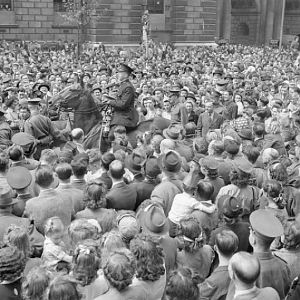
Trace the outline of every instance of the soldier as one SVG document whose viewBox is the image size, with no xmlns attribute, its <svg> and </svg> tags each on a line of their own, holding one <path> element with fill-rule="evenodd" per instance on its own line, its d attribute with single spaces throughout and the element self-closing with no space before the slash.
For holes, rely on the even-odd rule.
<svg viewBox="0 0 300 300">
<path fill-rule="evenodd" d="M 129 79 L 130 74 L 133 72 L 133 69 L 128 66 L 124 64 L 120 64 L 119 68 L 117 70 L 118 79 L 120 84 L 118 92 L 116 97 L 106 96 L 106 102 L 113 107 L 114 111 L 110 125 L 113 127 L 116 125 L 122 125 L 126 127 L 126 129 L 132 128 L 136 127 L 139 119 L 138 114 L 134 106 L 135 96 L 135 90 Z M 111 131 L 112 134 L 112 128 Z"/>
<path fill-rule="evenodd" d="M 39 159 L 42 150 L 50 147 L 53 142 L 54 138 L 59 138 L 64 132 L 62 131 L 60 132 L 54 128 L 49 118 L 40 114 L 39 109 L 40 98 L 36 98 L 34 99 L 28 99 L 28 108 L 30 109 L 31 115 L 25 122 L 24 127 L 24 132 L 29 134 L 33 136 L 37 141 L 37 150 L 33 158 Z"/>
</svg>

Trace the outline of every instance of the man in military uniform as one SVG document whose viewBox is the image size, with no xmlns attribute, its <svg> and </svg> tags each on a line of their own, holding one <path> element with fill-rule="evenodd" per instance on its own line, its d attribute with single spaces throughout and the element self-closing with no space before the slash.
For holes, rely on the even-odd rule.
<svg viewBox="0 0 300 300">
<path fill-rule="evenodd" d="M 3 150 L 7 149 L 12 143 L 11 144 L 12 131 L 9 125 L 6 120 L 5 115 L 5 110 L 4 112 L 1 108 L 0 111 L 0 149 Z"/>
<path fill-rule="evenodd" d="M 39 109 L 40 98 L 36 98 L 34 99 L 28 99 L 28 108 L 30 109 L 31 115 L 25 122 L 24 127 L 24 132 L 30 134 L 36 139 L 37 143 L 37 149 L 34 156 L 35 159 L 39 159 L 41 151 L 44 149 L 50 148 L 53 142 L 54 138 L 60 138 L 64 132 L 62 131 L 60 132 L 53 127 L 51 120 L 47 117 L 40 114 Z"/>
<path fill-rule="evenodd" d="M 258 258 L 260 265 L 260 274 L 256 282 L 256 286 L 260 288 L 271 287 L 277 291 L 281 299 L 283 299 L 287 293 L 291 282 L 289 269 L 286 262 L 272 254 L 270 247 L 275 238 L 277 238 L 283 235 L 283 226 L 275 215 L 269 211 L 264 209 L 260 209 L 251 213 L 249 220 L 251 225 L 250 230 L 249 242 L 253 248 L 253 255 Z M 235 289 L 231 282 L 226 299 L 234 299 Z"/>
<path fill-rule="evenodd" d="M 119 89 L 116 97 L 106 96 L 106 103 L 113 107 L 114 111 L 112 116 L 111 125 L 112 127 L 116 125 L 122 125 L 126 127 L 126 129 L 133 128 L 137 126 L 138 120 L 138 114 L 134 106 L 135 96 L 135 90 L 133 86 L 129 80 L 129 76 L 134 71 L 130 67 L 124 64 L 120 64 L 119 68 L 117 70 L 118 81 L 120 82 Z"/>
<path fill-rule="evenodd" d="M 184 126 L 188 121 L 188 114 L 185 106 L 182 102 L 180 98 L 180 89 L 178 86 L 174 85 L 175 86 L 172 86 L 169 92 L 170 92 L 170 96 L 171 104 L 173 107 L 171 113 L 171 121 L 176 123 L 180 123 Z"/>
</svg>

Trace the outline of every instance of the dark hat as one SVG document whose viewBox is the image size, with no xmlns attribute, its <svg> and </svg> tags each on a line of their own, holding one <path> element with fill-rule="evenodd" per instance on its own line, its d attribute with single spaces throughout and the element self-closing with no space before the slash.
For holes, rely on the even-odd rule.
<svg viewBox="0 0 300 300">
<path fill-rule="evenodd" d="M 196 101 L 196 98 L 194 93 L 188 93 L 186 98 L 188 99 L 189 98 L 194 99 L 192 100 Z"/>
<path fill-rule="evenodd" d="M 217 170 L 218 168 L 218 162 L 215 158 L 211 157 L 204 157 L 199 160 L 199 163 L 203 168 L 211 170 Z"/>
<path fill-rule="evenodd" d="M 223 70 L 220 68 L 215 68 L 213 71 L 213 75 L 216 74 L 224 75 L 223 74 Z"/>
<path fill-rule="evenodd" d="M 11 187 L 13 189 L 23 189 L 29 186 L 32 180 L 32 177 L 28 169 L 24 167 L 18 166 L 14 167 L 11 167 L 8 172 L 6 178 L 8 183 Z"/>
<path fill-rule="evenodd" d="M 129 74 L 131 74 L 134 70 L 132 68 L 125 64 L 121 63 L 117 69 L 117 72 L 125 72 Z"/>
<path fill-rule="evenodd" d="M 240 198 L 236 198 L 232 196 L 226 195 L 224 195 L 223 209 L 222 209 L 224 216 L 228 217 L 229 218 L 235 218 L 239 216 L 243 211 L 242 204 L 242 202 Z"/>
<path fill-rule="evenodd" d="M 9 206 L 15 204 L 17 201 L 17 199 L 14 199 L 12 198 L 13 194 L 12 189 L 8 187 L 3 187 L 5 188 L 0 189 L 0 207 Z"/>
<path fill-rule="evenodd" d="M 28 104 L 35 105 L 39 105 L 39 104 L 41 100 L 40 98 L 32 98 L 34 99 L 30 99 L 26 100 L 28 101 Z"/>
<path fill-rule="evenodd" d="M 168 128 L 164 129 L 163 132 L 164 137 L 168 139 L 177 140 L 182 138 L 179 127 L 175 124 L 171 124 Z"/>
<path fill-rule="evenodd" d="M 38 87 L 39 91 L 41 87 L 46 87 L 48 90 L 49 92 L 50 88 L 50 85 L 48 83 L 45 82 L 41 83 Z"/>
<path fill-rule="evenodd" d="M 156 158 L 149 158 L 146 163 L 145 166 L 145 173 L 148 178 L 155 179 L 161 172 L 161 170 L 159 166 L 158 162 Z"/>
<path fill-rule="evenodd" d="M 180 157 L 176 151 L 170 150 L 162 156 L 162 161 L 161 159 L 163 169 L 170 172 L 179 172 L 181 168 L 182 162 Z"/>
<path fill-rule="evenodd" d="M 125 167 L 131 171 L 133 173 L 137 173 L 141 172 L 141 170 L 146 161 L 146 156 L 142 151 L 136 150 L 134 150 L 132 154 L 126 157 L 125 162 Z"/>
<path fill-rule="evenodd" d="M 145 208 L 140 217 L 140 222 L 143 232 L 156 235 L 165 235 L 168 233 L 169 229 L 169 224 L 167 219 L 162 208 L 160 206 L 153 204 L 152 204 Z"/>
<path fill-rule="evenodd" d="M 252 134 L 252 130 L 251 129 L 243 128 L 244 129 L 240 129 L 242 130 L 238 132 L 238 134 L 242 139 L 249 140 L 251 141 L 253 138 Z"/>
<path fill-rule="evenodd" d="M 13 86 L 11 86 L 7 88 L 6 87 L 5 92 L 11 91 L 16 92 L 17 90 L 17 88 Z"/>
<path fill-rule="evenodd" d="M 257 233 L 265 237 L 271 238 L 275 238 L 281 236 L 284 232 L 283 227 L 281 223 L 277 217 L 271 212 L 265 209 L 260 209 L 251 213 L 249 219 L 252 229 Z"/>
</svg>

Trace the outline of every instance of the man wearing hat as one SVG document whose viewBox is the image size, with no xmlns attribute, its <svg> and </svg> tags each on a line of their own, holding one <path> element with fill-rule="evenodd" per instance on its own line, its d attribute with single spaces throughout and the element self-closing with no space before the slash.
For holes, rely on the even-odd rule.
<svg viewBox="0 0 300 300">
<path fill-rule="evenodd" d="M 253 212 L 250 216 L 250 232 L 249 241 L 253 249 L 253 255 L 258 258 L 260 265 L 260 274 L 256 281 L 256 286 L 260 288 L 268 287 L 272 287 L 278 292 L 280 299 L 284 299 L 289 289 L 289 286 L 291 282 L 290 273 L 286 262 L 272 254 L 270 248 L 273 241 L 283 235 L 284 232 L 283 227 L 278 218 L 270 211 L 264 209 L 260 209 Z M 233 295 L 236 293 L 235 289 L 231 283 L 226 299 L 234 299 Z"/>
<path fill-rule="evenodd" d="M 172 107 L 171 114 L 171 119 L 173 122 L 180 123 L 184 126 L 188 121 L 188 116 L 187 111 L 185 106 L 182 102 L 180 96 L 180 94 L 181 90 L 179 86 L 175 85 L 170 88 L 170 102 Z"/>
<path fill-rule="evenodd" d="M 0 240 L 2 241 L 4 236 L 6 233 L 9 226 L 14 225 L 19 226 L 28 230 L 31 244 L 38 253 L 42 248 L 44 239 L 42 235 L 38 233 L 34 225 L 30 221 L 30 220 L 26 218 L 18 217 L 12 214 L 13 209 L 13 205 L 19 201 L 12 198 L 13 192 L 9 187 L 5 187 L 0 189 Z"/>
<path fill-rule="evenodd" d="M 141 182 L 144 180 L 143 169 L 145 163 L 147 158 L 146 159 L 146 154 L 141 150 L 139 150 L 135 149 L 132 154 L 128 155 L 125 160 L 125 167 L 131 172 L 133 176 L 133 180 L 132 182 L 140 183 Z"/>
<path fill-rule="evenodd" d="M 42 150 L 50 147 L 53 142 L 54 138 L 60 138 L 65 131 L 60 132 L 53 127 L 53 125 L 48 117 L 41 115 L 39 111 L 39 107 L 40 99 L 36 98 L 34 99 L 28 99 L 28 107 L 30 110 L 31 114 L 30 118 L 27 119 L 24 124 L 24 132 L 29 134 L 33 136 L 37 141 L 37 150 L 35 154 L 36 159 L 37 157 L 38 159 Z"/>
<path fill-rule="evenodd" d="M 162 172 L 162 180 L 160 184 L 155 187 L 151 195 L 151 200 L 161 205 L 167 217 L 172 206 L 173 200 L 176 195 L 183 192 L 183 187 L 181 181 L 177 179 L 177 175 L 181 169 L 182 161 L 178 153 L 172 150 L 170 150 L 163 154 L 161 158 Z"/>
<path fill-rule="evenodd" d="M 119 89 L 116 98 L 110 96 L 106 96 L 107 100 L 105 101 L 114 108 L 114 110 L 111 122 L 111 126 L 119 125 L 123 125 L 127 128 L 133 128 L 137 126 L 138 120 L 138 114 L 134 106 L 135 95 L 135 91 L 133 86 L 129 80 L 129 76 L 134 70 L 128 66 L 124 64 L 120 64 L 119 68 L 117 70 L 118 77 L 119 83 Z"/>
</svg>

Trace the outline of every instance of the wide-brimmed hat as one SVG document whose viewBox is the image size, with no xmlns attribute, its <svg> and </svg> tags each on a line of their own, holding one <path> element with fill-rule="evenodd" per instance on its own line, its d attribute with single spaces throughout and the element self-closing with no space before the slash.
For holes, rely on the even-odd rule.
<svg viewBox="0 0 300 300">
<path fill-rule="evenodd" d="M 152 157 L 148 159 L 145 165 L 145 173 L 147 177 L 154 179 L 161 173 L 161 170 L 158 163 L 157 159 L 153 157 L 152 159 Z"/>
<path fill-rule="evenodd" d="M 172 85 L 169 91 L 169 92 L 174 93 L 180 93 L 181 89 L 178 85 L 173 85 L 173 87 Z"/>
<path fill-rule="evenodd" d="M 11 188 L 7 187 L 0 189 L 0 207 L 4 207 L 13 205 L 14 204 L 17 202 L 17 199 L 13 199 L 12 197 L 13 193 Z"/>
<path fill-rule="evenodd" d="M 169 225 L 168 220 L 166 217 L 162 208 L 155 204 L 152 204 L 145 208 L 140 217 L 140 222 L 142 229 L 142 231 L 148 233 L 156 235 L 164 235 L 168 233 L 169 229 Z"/>
<path fill-rule="evenodd" d="M 161 158 L 161 163 L 162 167 L 165 171 L 172 172 L 179 172 L 181 168 L 182 164 L 182 161 L 178 153 L 172 150 L 168 150 Z"/>
<path fill-rule="evenodd" d="M 40 84 L 39 83 L 38 90 L 42 89 L 40 88 L 42 87 L 46 87 L 48 90 L 49 92 L 50 88 L 50 84 L 49 84 L 45 82 L 44 82 Z"/>
<path fill-rule="evenodd" d="M 245 129 L 240 129 L 242 130 L 238 132 L 238 134 L 241 138 L 245 140 L 250 140 L 250 142 L 253 138 L 252 131 L 251 129 L 243 128 Z"/>
<path fill-rule="evenodd" d="M 164 129 L 163 132 L 164 137 L 168 139 L 177 140 L 182 139 L 182 137 L 179 126 L 175 124 L 171 124 L 168 128 Z"/>
<path fill-rule="evenodd" d="M 138 150 L 134 150 L 132 154 L 126 157 L 125 162 L 125 167 L 131 171 L 133 173 L 137 173 L 141 172 L 141 170 L 145 163 L 147 158 L 146 159 L 146 155 L 143 152 Z"/>
<path fill-rule="evenodd" d="M 133 73 L 134 71 L 132 68 L 125 64 L 121 63 L 117 69 L 117 72 L 125 72 L 129 74 Z"/>
<path fill-rule="evenodd" d="M 200 166 L 206 169 L 211 170 L 217 170 L 219 165 L 218 161 L 215 158 L 211 157 L 203 157 L 205 158 L 201 158 L 199 161 Z"/>
</svg>

